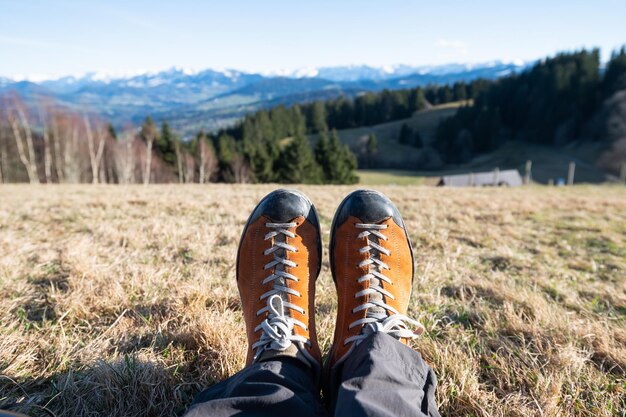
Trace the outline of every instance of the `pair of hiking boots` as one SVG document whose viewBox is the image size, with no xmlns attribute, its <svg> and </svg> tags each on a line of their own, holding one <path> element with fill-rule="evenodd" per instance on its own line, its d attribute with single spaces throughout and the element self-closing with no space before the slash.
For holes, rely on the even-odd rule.
<svg viewBox="0 0 626 417">
<path fill-rule="evenodd" d="M 248 342 L 247 364 L 283 356 L 297 358 L 320 371 L 322 367 L 322 356 L 317 341 L 315 325 L 315 283 L 321 269 L 322 243 L 318 215 L 311 201 L 300 192 L 288 190 L 277 190 L 264 197 L 253 211 L 243 230 L 237 257 L 237 279 L 246 327 Z M 421 325 L 406 316 L 411 291 L 414 269 L 412 248 L 402 217 L 393 203 L 383 194 L 370 190 L 358 190 L 348 195 L 338 207 L 331 228 L 329 257 L 331 269 L 338 295 L 338 309 L 334 339 L 325 367 L 328 370 L 344 361 L 355 347 L 371 333 L 384 332 L 405 343 L 423 332 Z M 416 333 L 410 329 L 410 325 L 416 326 Z"/>
</svg>

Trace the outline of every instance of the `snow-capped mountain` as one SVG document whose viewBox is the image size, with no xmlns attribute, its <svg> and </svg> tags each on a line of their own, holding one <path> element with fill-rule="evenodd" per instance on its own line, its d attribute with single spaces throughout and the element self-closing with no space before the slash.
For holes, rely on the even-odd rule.
<svg viewBox="0 0 626 417">
<path fill-rule="evenodd" d="M 375 91 L 387 88 L 410 88 L 432 84 L 445 84 L 482 78 L 493 79 L 523 70 L 528 64 L 516 62 L 506 63 L 497 61 L 483 64 L 454 64 L 434 66 L 418 66 L 398 65 L 383 67 L 375 67 L 362 65 L 312 68 L 261 74 L 227 69 L 223 70 L 206 69 L 200 71 L 178 68 L 155 72 L 140 72 L 132 74 L 120 74 L 101 72 L 45 79 L 45 77 L 12 79 L 0 77 L 0 95 L 9 91 L 15 91 L 29 101 L 41 95 L 52 96 L 62 104 L 83 110 L 88 109 L 108 118 L 115 124 L 120 125 L 129 121 L 136 122 L 148 115 L 168 120 L 176 127 L 186 132 L 201 127 L 209 129 L 231 122 L 246 112 L 273 105 L 293 103 L 337 96 L 341 94 L 352 96 L 365 91 Z"/>
<path fill-rule="evenodd" d="M 39 84 L 54 91 L 78 89 L 85 85 L 104 84 L 109 84 L 141 88 L 148 88 L 167 83 L 174 83 L 179 81 L 204 82 L 208 81 L 222 83 L 232 81 L 251 76 L 256 79 L 260 77 L 267 78 L 283 77 L 288 78 L 318 78 L 333 81 L 361 81 L 365 80 L 380 81 L 412 75 L 435 75 L 439 76 L 483 70 L 492 72 L 499 69 L 521 70 L 529 64 L 522 61 L 506 62 L 494 61 L 480 64 L 468 64 L 458 63 L 429 66 L 422 66 L 396 65 L 377 67 L 365 65 L 355 65 L 313 68 L 301 68 L 293 70 L 283 70 L 261 73 L 248 73 L 230 69 L 222 70 L 208 69 L 200 71 L 185 68 L 175 67 L 162 71 L 137 71 L 129 73 L 101 72 L 92 72 L 80 75 L 70 75 L 59 77 L 47 77 L 43 75 L 30 76 L 22 76 L 14 78 L 0 77 L 0 85 L 5 85 L 11 82 L 27 81 Z"/>
</svg>

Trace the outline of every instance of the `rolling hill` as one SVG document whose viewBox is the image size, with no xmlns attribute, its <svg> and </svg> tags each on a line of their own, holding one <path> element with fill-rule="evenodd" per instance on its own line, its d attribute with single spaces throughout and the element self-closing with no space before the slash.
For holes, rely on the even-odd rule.
<svg viewBox="0 0 626 417">
<path fill-rule="evenodd" d="M 375 169 L 362 170 L 360 174 L 364 183 L 375 184 L 390 184 L 423 183 L 432 184 L 435 180 L 421 179 L 421 177 L 436 177 L 449 174 L 470 172 L 489 171 L 497 167 L 501 169 L 517 169 L 522 173 L 527 160 L 533 161 L 533 180 L 540 183 L 567 177 L 568 164 L 573 161 L 577 164 L 575 180 L 579 182 L 599 183 L 611 178 L 606 171 L 597 166 L 597 162 L 607 147 L 607 143 L 597 142 L 578 142 L 562 147 L 556 147 L 517 141 L 507 141 L 495 151 L 477 156 L 465 164 L 445 165 L 429 145 L 433 143 L 437 127 L 440 121 L 453 115 L 462 103 L 456 102 L 430 108 L 416 113 L 410 118 L 368 127 L 341 130 L 337 132 L 341 140 L 353 150 L 361 162 L 361 166 L 366 165 L 365 147 L 369 133 L 376 134 L 379 150 L 375 160 Z M 404 123 L 420 135 L 425 147 L 420 149 L 398 143 L 399 132 Z M 315 141 L 316 136 L 310 138 Z"/>
<path fill-rule="evenodd" d="M 398 143 L 398 135 L 403 124 L 408 125 L 414 132 L 418 132 L 426 146 L 433 142 L 437 127 L 440 121 L 454 115 L 457 109 L 462 103 L 455 102 L 430 108 L 416 113 L 410 118 L 367 127 L 339 130 L 338 133 L 341 140 L 348 145 L 361 161 L 364 162 L 368 135 L 372 133 L 376 135 L 379 151 L 376 157 L 375 167 L 389 169 L 416 169 L 424 164 L 425 150 Z M 435 160 L 427 164 L 432 168 L 438 168 L 442 163 Z"/>
</svg>

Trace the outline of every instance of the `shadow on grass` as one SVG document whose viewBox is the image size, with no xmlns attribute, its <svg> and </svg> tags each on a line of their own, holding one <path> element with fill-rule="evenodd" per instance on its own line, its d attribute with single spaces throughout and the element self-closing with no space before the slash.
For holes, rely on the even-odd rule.
<svg viewBox="0 0 626 417">
<path fill-rule="evenodd" d="M 182 414 L 197 392 L 204 388 L 197 373 L 189 372 L 180 373 L 161 364 L 140 359 L 135 355 L 126 355 L 122 358 L 111 362 L 99 360 L 91 365 L 80 367 L 45 378 L 14 378 L 4 375 L 0 375 L 0 409 L 24 413 L 30 416 L 72 416 L 87 415 L 110 416 L 147 416 L 156 417 Z M 199 379 L 194 381 L 194 373 Z"/>
</svg>

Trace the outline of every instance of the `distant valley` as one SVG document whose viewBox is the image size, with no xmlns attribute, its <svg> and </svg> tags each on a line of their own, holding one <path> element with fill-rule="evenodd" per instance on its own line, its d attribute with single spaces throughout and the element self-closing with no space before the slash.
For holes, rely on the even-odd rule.
<svg viewBox="0 0 626 417">
<path fill-rule="evenodd" d="M 359 66 L 331 67 L 277 74 L 248 73 L 232 70 L 217 71 L 209 69 L 197 72 L 174 68 L 166 71 L 123 77 L 112 77 L 97 73 L 89 74 L 79 77 L 69 76 L 56 79 L 35 81 L 0 78 L 0 95 L 15 91 L 34 107 L 39 97 L 51 97 L 61 104 L 73 109 L 86 109 L 111 121 L 118 128 L 130 123 L 139 124 L 146 116 L 151 115 L 158 121 L 167 120 L 175 130 L 188 137 L 203 129 L 210 131 L 229 126 L 246 113 L 280 104 L 291 104 L 341 96 L 353 97 L 363 92 L 387 89 L 409 88 L 434 84 L 449 84 L 459 81 L 469 81 L 479 78 L 496 79 L 527 68 L 530 64 L 496 62 L 474 65 L 456 64 L 424 67 L 398 66 L 387 68 Z"/>
</svg>

